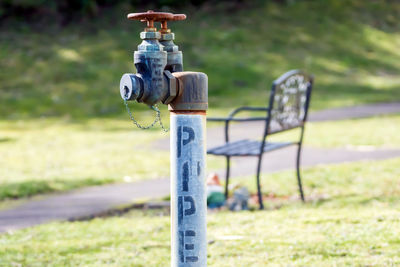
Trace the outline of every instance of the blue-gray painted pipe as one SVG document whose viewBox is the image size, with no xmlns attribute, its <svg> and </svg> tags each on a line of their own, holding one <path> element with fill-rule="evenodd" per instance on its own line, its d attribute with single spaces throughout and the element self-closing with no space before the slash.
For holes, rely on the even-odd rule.
<svg viewBox="0 0 400 267">
<path fill-rule="evenodd" d="M 192 266 L 207 266 L 207 260 L 206 219 L 207 212 L 205 183 L 206 159 L 206 133 L 205 135 L 206 123 L 205 115 L 200 115 L 176 114 L 171 111 L 171 121 L 170 125 L 171 133 L 171 227 L 171 267 Z"/>
</svg>

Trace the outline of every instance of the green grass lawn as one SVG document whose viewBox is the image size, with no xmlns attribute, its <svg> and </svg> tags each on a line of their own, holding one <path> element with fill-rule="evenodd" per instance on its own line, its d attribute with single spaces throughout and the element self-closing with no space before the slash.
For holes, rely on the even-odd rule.
<svg viewBox="0 0 400 267">
<path fill-rule="evenodd" d="M 151 141 L 161 138 L 167 138 L 170 134 L 165 134 L 158 128 L 144 131 L 138 129 L 130 123 L 128 117 L 126 120 L 106 119 L 92 119 L 80 121 L 75 121 L 59 119 L 50 119 L 23 121 L 0 121 L 0 168 L 1 172 L 0 187 L 0 200 L 18 198 L 56 191 L 63 191 L 91 185 L 97 185 L 116 182 L 134 182 L 142 180 L 169 176 L 169 151 L 156 149 L 152 145 Z M 212 168 L 218 167 L 223 160 L 209 160 L 208 165 Z M 146 120 L 153 114 L 148 114 L 140 118 Z"/>
<path fill-rule="evenodd" d="M 266 104 L 271 81 L 289 69 L 301 68 L 315 74 L 316 80 L 312 108 L 316 109 L 365 103 L 400 100 L 400 55 L 397 50 L 400 45 L 400 5 L 397 1 L 329 0 L 325 1 L 295 1 L 287 5 L 269 3 L 245 4 L 234 8 L 225 3 L 199 8 L 185 8 L 174 12 L 185 12 L 189 15 L 186 21 L 170 23 L 176 34 L 176 42 L 184 53 L 185 70 L 204 71 L 209 77 L 210 114 L 218 113 L 235 106 L 246 104 Z M 0 119 L 16 119 L 49 116 L 71 116 L 75 118 L 98 116 L 117 116 L 123 113 L 118 86 L 122 73 L 134 71 L 131 54 L 139 43 L 139 33 L 143 28 L 143 24 L 126 20 L 126 13 L 136 11 L 124 4 L 113 9 L 104 9 L 99 17 L 92 20 L 83 20 L 61 27 L 53 23 L 33 25 L 11 19 L 0 26 L 0 100 Z M 136 105 L 136 109 L 143 110 L 142 105 Z"/>
<path fill-rule="evenodd" d="M 123 4 L 115 8 L 102 10 L 101 17 L 72 23 L 64 27 L 50 23 L 45 25 L 23 22 L 10 19 L 0 24 L 0 200 L 25 197 L 50 192 L 67 190 L 84 186 L 125 181 L 134 181 L 168 175 L 169 169 L 168 151 L 155 151 L 150 145 L 151 141 L 163 136 L 159 130 L 139 131 L 130 125 L 118 91 L 120 74 L 133 70 L 132 53 L 139 41 L 138 34 L 143 25 L 125 19 L 125 14 L 134 10 Z M 397 74 L 400 69 L 400 57 L 398 50 L 400 43 L 400 26 L 396 18 L 400 16 L 400 5 L 394 2 L 353 0 L 329 1 L 299 1 L 286 5 L 271 3 L 247 5 L 231 10 L 225 5 L 206 6 L 196 9 L 188 7 L 179 11 L 188 13 L 188 20 L 170 24 L 176 34 L 176 41 L 184 53 L 185 70 L 204 71 L 209 77 L 210 115 L 227 113 L 234 105 L 266 105 L 270 83 L 287 69 L 300 68 L 316 74 L 316 84 L 312 100 L 312 109 L 376 102 L 400 100 L 400 81 Z M 330 147 L 362 147 L 369 146 L 384 147 L 399 146 L 399 115 L 380 118 L 329 123 L 308 124 L 305 139 L 307 145 Z M 137 103 L 132 108 L 143 122 L 150 122 L 153 114 Z M 218 167 L 220 162 L 213 158 L 208 167 Z M 165 122 L 168 115 L 167 107 L 161 107 Z"/>
<path fill-rule="evenodd" d="M 12 122 L 1 122 L 0 164 L 2 171 L 0 183 L 0 199 L 31 196 L 35 194 L 72 189 L 83 186 L 94 185 L 126 180 L 128 182 L 165 176 L 169 174 L 169 153 L 165 151 L 155 151 L 150 147 L 149 142 L 161 134 L 154 131 L 141 132 L 133 128 L 128 121 L 104 120 L 104 119 L 73 123 L 68 123 L 58 120 L 43 120 Z"/>
<path fill-rule="evenodd" d="M 344 148 L 360 150 L 377 149 L 396 149 L 400 148 L 400 114 L 394 114 L 392 115 L 385 115 L 368 118 L 352 119 L 337 121 L 332 121 L 309 123 L 306 124 L 304 143 L 307 146 L 331 148 Z M 271 140 L 298 140 L 299 132 L 294 131 L 291 131 L 271 136 Z"/>
<path fill-rule="evenodd" d="M 154 151 L 149 142 L 163 135 L 157 130 L 142 131 L 134 128 L 128 120 L 124 121 L 99 119 L 73 122 L 56 119 L 12 122 L 0 122 L 0 167 L 1 171 L 0 190 L 0 199 L 25 197 L 37 194 L 71 189 L 84 186 L 124 181 L 131 182 L 165 176 L 169 176 L 169 151 Z"/>
<path fill-rule="evenodd" d="M 68 190 L 85 186 L 117 182 L 133 182 L 145 179 L 169 176 L 169 152 L 155 149 L 152 145 L 152 141 L 161 138 L 167 138 L 169 134 L 164 134 L 157 128 L 146 131 L 138 130 L 126 118 L 125 120 L 107 119 L 94 119 L 78 121 L 73 121 L 66 119 L 48 119 L 24 121 L 0 121 L 0 167 L 1 171 L 0 190 L 0 200 L 26 197 L 51 192 Z M 321 147 L 359 149 L 400 148 L 400 115 L 388 115 L 378 117 L 330 122 L 308 123 L 306 129 L 305 142 L 307 146 Z M 209 170 L 223 167 L 223 158 L 209 157 L 208 166 Z M 294 132 L 282 135 L 275 139 L 287 140 L 294 137 L 298 133 Z M 150 120 L 151 113 L 143 113 L 141 119 Z M 163 118 L 166 123 L 168 118 Z"/>
<path fill-rule="evenodd" d="M 385 115 L 369 118 L 345 120 L 343 121 L 331 122 L 311 123 L 306 126 L 305 143 L 307 145 L 322 147 L 345 147 L 351 149 L 386 148 L 384 149 L 396 148 L 400 148 L 400 114 L 393 115 Z"/>
<path fill-rule="evenodd" d="M 305 185 L 305 194 L 314 205 L 326 207 L 339 207 L 356 208 L 375 201 L 385 203 L 389 206 L 397 202 L 399 196 L 395 195 L 400 191 L 400 183 L 397 181 L 400 176 L 400 158 L 394 158 L 394 159 L 378 161 L 368 161 L 352 163 L 345 163 L 337 165 L 322 165 L 312 168 L 308 168 L 302 171 L 302 179 Z M 281 206 L 291 202 L 294 195 L 297 199 L 298 190 L 296 178 L 294 169 L 274 174 L 261 174 L 261 185 L 263 194 L 271 197 L 269 204 L 272 208 Z M 254 176 L 248 176 L 235 179 L 235 183 L 247 186 L 251 192 L 256 192 L 256 188 Z"/>
<path fill-rule="evenodd" d="M 400 158 L 382 161 L 356 163 L 315 167 L 304 172 L 305 192 L 313 198 L 303 205 L 297 200 L 277 197 L 269 200 L 271 209 L 264 211 L 242 212 L 235 213 L 227 212 L 208 214 L 208 240 L 212 241 L 208 248 L 209 266 L 398 266 L 400 262 L 400 219 L 399 215 L 400 201 L 400 188 L 398 183 Z M 0 236 L 0 265 L 9 266 L 148 266 L 165 266 L 169 264 L 170 256 L 170 218 L 163 213 L 134 211 L 122 217 L 105 218 L 82 222 L 53 223 L 5 234 Z M 296 194 L 295 179 L 292 173 L 284 172 L 263 177 L 263 192 L 289 196 Z"/>
</svg>

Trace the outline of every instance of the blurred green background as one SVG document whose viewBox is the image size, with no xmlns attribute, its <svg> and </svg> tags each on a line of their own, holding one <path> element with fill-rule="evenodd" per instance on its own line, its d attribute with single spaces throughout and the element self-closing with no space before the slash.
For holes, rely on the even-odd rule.
<svg viewBox="0 0 400 267">
<path fill-rule="evenodd" d="M 234 107 L 241 105 L 266 105 L 272 80 L 290 69 L 302 69 L 315 75 L 311 109 L 316 110 L 370 103 L 400 101 L 400 2 L 396 0 L 280 0 L 251 1 L 161 0 L 156 1 L 136 0 L 0 0 L 0 211 L 24 202 L 42 198 L 42 194 L 116 182 L 130 182 L 169 176 L 169 152 L 154 147 L 154 141 L 169 139 L 158 127 L 143 132 L 130 123 L 119 93 L 119 80 L 123 73 L 134 72 L 132 53 L 140 42 L 139 35 L 143 24 L 126 20 L 127 13 L 153 10 L 187 14 L 188 20 L 169 24 L 183 53 L 185 70 L 205 72 L 209 78 L 209 115 L 225 115 Z M 253 266 L 400 266 L 399 246 L 400 158 L 393 159 L 313 166 L 304 170 L 304 189 L 309 200 L 304 204 L 293 197 L 297 192 L 293 170 L 262 175 L 263 193 L 268 196 L 267 211 L 251 212 L 221 212 L 208 215 L 209 265 L 222 266 L 248 265 Z M 164 266 L 169 260 L 170 218 L 160 211 L 135 211 L 120 217 L 102 218 L 81 222 L 58 222 L 0 235 L 0 266 Z M 400 113 L 366 118 L 307 123 L 304 143 L 308 147 L 357 151 L 400 149 Z M 147 124 L 155 116 L 145 105 L 131 104 L 132 109 L 140 122 Z M 245 176 L 236 180 L 254 193 L 254 176 Z M 209 157 L 208 170 L 224 168 L 224 160 Z M 168 125 L 168 110 L 162 105 L 163 120 Z M 292 137 L 286 133 L 282 138 Z"/>
<path fill-rule="evenodd" d="M 316 75 L 316 87 L 311 108 L 316 109 L 365 103 L 400 100 L 400 55 L 398 51 L 400 46 L 399 29 L 400 5 L 398 1 L 329 0 L 323 1 L 186 1 L 160 0 L 149 4 L 145 1 L 77 0 L 73 1 L 31 0 L 3 0 L 1 6 L 2 17 L 0 43 L 0 116 L 4 119 L 13 119 L 61 116 L 76 119 L 95 117 L 117 117 L 125 113 L 118 91 L 119 79 L 122 73 L 133 72 L 132 54 L 139 42 L 139 32 L 144 28 L 141 23 L 126 20 L 126 14 L 151 9 L 188 14 L 188 20 L 169 24 L 176 35 L 176 42 L 184 54 L 184 66 L 186 70 L 202 71 L 209 75 L 210 113 L 242 104 L 266 104 L 271 81 L 289 69 L 301 68 Z M 142 104 L 135 107 L 143 111 Z"/>
</svg>

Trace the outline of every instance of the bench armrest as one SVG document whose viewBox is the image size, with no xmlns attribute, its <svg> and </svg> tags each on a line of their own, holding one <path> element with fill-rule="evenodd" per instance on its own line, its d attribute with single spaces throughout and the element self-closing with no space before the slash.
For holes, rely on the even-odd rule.
<svg viewBox="0 0 400 267">
<path fill-rule="evenodd" d="M 207 121 L 211 121 L 222 122 L 229 121 L 229 118 L 225 118 L 213 117 L 207 117 Z"/>
<path fill-rule="evenodd" d="M 238 122 L 251 121 L 262 121 L 266 120 L 266 117 L 256 117 L 238 118 L 228 118 L 230 117 L 224 118 L 216 118 L 210 117 L 212 118 L 207 118 L 207 121 L 223 122 L 234 121 Z"/>
<path fill-rule="evenodd" d="M 256 107 L 242 106 L 232 111 L 228 116 L 228 117 L 223 118 L 217 117 L 213 117 L 207 118 L 207 121 L 225 122 L 234 121 L 242 122 L 243 121 L 259 121 L 266 120 L 266 117 L 258 117 L 238 118 L 234 118 L 235 115 L 242 111 L 268 111 L 269 109 L 270 108 L 262 107 Z"/>
<path fill-rule="evenodd" d="M 234 116 L 242 111 L 269 111 L 269 108 L 265 107 L 257 107 L 244 106 L 237 108 L 231 112 L 228 116 L 229 117 L 223 118 L 214 117 L 207 118 L 207 121 L 225 122 L 225 141 L 229 143 L 229 138 L 228 134 L 229 130 L 229 122 L 234 121 L 238 122 L 255 121 L 265 121 L 267 120 L 267 116 L 263 117 L 258 117 L 238 118 L 234 118 Z"/>
</svg>

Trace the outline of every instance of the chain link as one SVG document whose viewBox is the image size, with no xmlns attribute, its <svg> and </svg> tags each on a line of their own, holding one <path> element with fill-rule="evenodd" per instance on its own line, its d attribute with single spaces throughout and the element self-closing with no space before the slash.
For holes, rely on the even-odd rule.
<svg viewBox="0 0 400 267">
<path fill-rule="evenodd" d="M 159 109 L 158 110 L 158 105 L 156 104 L 155 103 L 154 107 L 157 111 L 158 121 L 161 127 L 164 132 L 169 132 L 170 128 L 166 128 L 162 122 L 161 115 L 161 113 Z"/>
<path fill-rule="evenodd" d="M 154 120 L 150 125 L 146 126 L 142 126 L 134 117 L 129 107 L 128 102 L 126 98 L 124 98 L 124 103 L 129 116 L 132 121 L 138 128 L 143 129 L 143 130 L 152 128 L 158 121 L 161 127 L 164 132 L 168 132 L 170 128 L 166 128 L 162 122 L 161 117 L 161 113 L 158 107 L 158 105 L 155 105 L 151 106 L 151 110 L 152 109 L 156 112 L 156 116 Z"/>
</svg>

